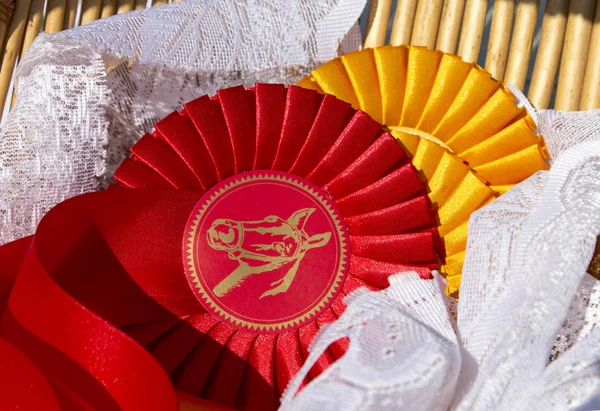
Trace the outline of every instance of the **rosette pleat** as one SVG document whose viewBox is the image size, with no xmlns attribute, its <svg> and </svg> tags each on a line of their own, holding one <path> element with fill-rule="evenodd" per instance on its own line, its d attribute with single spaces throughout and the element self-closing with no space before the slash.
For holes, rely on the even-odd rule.
<svg viewBox="0 0 600 411">
<path fill-rule="evenodd" d="M 230 148 L 235 146 L 233 135 L 243 128 L 247 131 L 256 130 L 256 149 L 255 165 L 273 163 L 269 167 L 298 174 L 323 187 L 333 198 L 346 218 L 351 234 L 357 237 L 361 256 L 379 261 L 386 257 L 393 263 L 435 264 L 438 260 L 433 251 L 428 254 L 427 258 L 412 251 L 422 246 L 432 251 L 437 232 L 418 230 L 430 228 L 436 224 L 428 210 L 429 206 L 424 196 L 424 186 L 402 149 L 390 134 L 382 131 L 380 125 L 364 112 L 352 110 L 349 105 L 329 95 L 323 96 L 314 91 L 292 86 L 286 89 L 281 86 L 258 84 L 254 90 L 246 90 L 240 87 L 220 91 L 214 101 L 205 96 L 187 104 L 185 110 L 179 116 L 181 123 L 189 123 L 186 117 L 199 117 L 192 121 L 196 130 L 187 129 L 187 139 L 193 134 L 208 146 L 208 153 L 228 153 L 211 156 L 217 170 L 221 161 L 231 164 Z M 167 161 L 157 152 L 155 164 L 147 157 L 138 159 L 134 145 L 132 158 L 155 170 Z M 163 125 L 165 121 L 171 121 L 176 114 L 172 114 L 157 124 L 156 138 L 171 134 Z M 392 256 L 376 250 L 384 243 L 411 251 L 393 250 Z M 232 99 L 244 100 L 249 94 L 255 97 L 255 105 L 244 103 L 242 108 L 233 105 Z M 242 127 L 238 118 L 251 119 L 248 110 L 255 109 L 252 120 L 255 127 Z M 229 129 L 227 138 L 223 117 L 237 123 L 234 130 Z M 114 178 L 127 184 L 128 177 L 120 168 Z M 152 136 L 147 135 L 137 144 L 145 146 Z M 224 176 L 232 171 L 229 167 L 217 176 Z M 209 130 L 213 131 L 219 138 L 214 138 Z M 224 97 L 226 102 L 216 107 Z M 213 121 L 213 125 L 201 125 Z M 211 109 L 200 109 L 208 105 Z"/>
<path fill-rule="evenodd" d="M 332 96 L 295 86 L 258 84 L 250 90 L 237 87 L 220 91 L 215 98 L 202 97 L 187 104 L 182 112 L 172 114 L 156 124 L 156 131 L 137 142 L 143 147 L 160 147 L 160 151 L 140 157 L 138 148 L 132 148 L 132 156 L 115 174 L 115 178 L 127 187 L 154 187 L 154 172 L 176 188 L 206 188 L 233 173 L 253 169 L 274 169 L 289 172 L 305 178 L 324 189 L 336 203 L 344 216 L 351 235 L 351 268 L 342 290 L 330 307 L 315 320 L 297 329 L 275 335 L 254 335 L 235 330 L 207 314 L 188 312 L 179 324 L 158 320 L 127 328 L 127 332 L 149 350 L 170 375 L 177 389 L 230 406 L 267 409 L 276 405 L 279 394 L 303 364 L 309 346 L 320 327 L 336 319 L 344 310 L 343 297 L 360 286 L 375 289 L 387 287 L 387 277 L 396 272 L 415 269 L 428 279 L 430 269 L 437 267 L 438 254 L 443 255 L 425 187 L 402 147 L 392 135 L 382 130 L 381 125 L 367 114 Z M 338 341 L 322 356 L 308 375 L 313 379 L 346 351 L 347 341 Z M 176 166 L 174 170 L 164 171 L 170 161 Z M 151 145 L 145 140 L 158 139 L 162 143 Z M 272 400 L 268 405 L 263 404 L 265 396 Z M 170 158 L 176 154 L 182 157 L 176 161 Z M 188 166 L 188 173 L 179 169 Z M 140 171 L 143 166 L 152 172 Z M 255 147 L 246 146 L 250 140 Z M 190 174 L 198 180 L 190 181 Z"/>
<path fill-rule="evenodd" d="M 252 90 L 239 87 L 222 90 L 213 97 L 202 96 L 157 123 L 154 132 L 143 136 L 114 175 L 121 186 L 68 200 L 51 210 L 40 225 L 33 241 L 19 242 L 0 249 L 0 313 L 13 289 L 1 323 L 0 359 L 18 349 L 11 367 L 22 367 L 22 373 L 32 374 L 32 384 L 40 396 L 50 395 L 65 409 L 177 409 L 177 400 L 188 405 L 200 398 L 238 409 L 275 409 L 286 385 L 304 364 L 311 342 L 322 327 L 338 318 L 345 311 L 344 298 L 358 288 L 379 289 L 386 287 L 389 274 L 414 269 L 425 279 L 444 255 L 426 187 L 398 141 L 367 114 L 334 97 L 295 86 L 257 84 Z M 340 290 L 317 317 L 297 328 L 273 333 L 252 332 L 234 327 L 215 314 L 206 312 L 183 275 L 182 236 L 188 218 L 199 197 L 221 180 L 248 170 L 279 170 L 302 176 L 321 188 L 338 207 L 350 232 L 350 268 Z M 338 340 L 329 347 L 309 373 L 309 380 L 317 376 L 346 352 L 348 340 Z M 361 97 L 361 104 L 377 107 L 377 102 Z M 456 235 L 456 249 L 461 247 L 462 238 Z"/>
<path fill-rule="evenodd" d="M 223 115 L 227 127 L 218 131 L 223 133 L 218 136 L 212 134 L 212 138 L 218 137 L 224 140 L 220 142 L 226 142 L 229 134 L 233 150 L 235 173 L 251 170 L 255 161 L 257 144 L 255 139 L 257 123 L 254 121 L 255 113 L 255 93 L 242 87 L 235 87 L 218 91 L 218 101 L 213 101 L 216 118 L 220 120 Z M 196 111 L 196 117 L 199 122 L 208 121 L 209 124 L 214 120 L 210 118 L 210 112 Z M 197 99 L 185 106 L 185 110 L 188 111 L 202 108 L 195 105 L 197 101 L 202 99 Z M 210 131 L 205 129 L 207 137 L 210 135 Z M 224 143 L 225 151 L 228 146 Z M 213 159 L 216 165 L 217 160 Z"/>
<path fill-rule="evenodd" d="M 306 140 L 319 109 L 322 99 L 322 95 L 308 90 L 296 87 L 290 87 L 287 91 L 287 96 L 282 127 L 280 135 L 279 142 L 274 162 L 270 168 L 283 171 L 289 171 L 302 148 L 303 144 Z"/>
<path fill-rule="evenodd" d="M 239 125 L 239 128 L 245 128 L 249 133 L 252 127 L 255 127 L 256 133 L 256 155 L 254 161 L 254 169 L 269 169 L 273 163 L 276 156 L 285 113 L 287 90 L 284 85 L 257 84 L 255 88 L 256 97 L 255 100 L 255 115 L 251 112 L 244 112 L 244 119 L 236 118 L 236 120 L 241 123 L 242 121 L 252 123 L 254 126 L 245 126 Z"/>
<path fill-rule="evenodd" d="M 479 66 L 463 61 L 458 57 L 420 47 L 387 46 L 352 52 L 319 67 L 297 84 L 302 87 L 334 95 L 382 122 L 408 153 L 423 182 L 427 184 L 431 202 L 438 215 L 439 232 L 443 236 L 448 260 L 442 269 L 446 274 L 449 282 L 448 293 L 458 291 L 466 241 L 466 224 L 471 213 L 539 170 L 547 169 L 547 155 L 542 137 L 536 134 L 536 125 L 526 109 L 516 104 L 516 98 L 507 88 Z"/>
</svg>

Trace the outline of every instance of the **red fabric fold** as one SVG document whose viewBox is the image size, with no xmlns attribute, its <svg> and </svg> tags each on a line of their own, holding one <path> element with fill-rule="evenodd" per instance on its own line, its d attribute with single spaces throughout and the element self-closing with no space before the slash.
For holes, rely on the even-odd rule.
<svg viewBox="0 0 600 411">
<path fill-rule="evenodd" d="M 179 317 L 204 312 L 203 308 L 191 293 L 185 277 L 177 274 L 183 271 L 181 252 L 182 233 L 190 213 L 203 192 L 179 190 L 132 190 L 117 188 L 112 190 L 80 196 L 62 203 L 50 211 L 40 224 L 35 239 L 37 255 L 58 284 L 66 291 L 87 307 L 115 325 L 121 326 L 153 321 L 174 316 Z M 80 275 L 83 266 L 87 275 Z M 69 230 L 64 230 L 65 224 L 69 224 Z"/>
<path fill-rule="evenodd" d="M 269 169 L 273 163 L 279 144 L 286 104 L 287 90 L 284 85 L 272 84 L 256 84 L 256 116 L 255 120 L 256 134 L 256 153 L 254 165 L 254 169 Z"/>
<path fill-rule="evenodd" d="M 388 279 L 390 275 L 405 271 L 416 271 L 422 279 L 431 279 L 431 269 L 436 269 L 438 264 L 422 265 L 420 266 L 414 265 L 393 263 L 374 260 L 354 255 L 351 257 L 350 270 L 352 274 L 375 287 L 382 289 L 388 287 L 389 283 Z"/>
<path fill-rule="evenodd" d="M 175 317 L 168 318 L 140 324 L 136 324 L 122 327 L 123 331 L 141 345 L 145 346 L 148 345 L 180 323 L 183 320 Z"/>
<path fill-rule="evenodd" d="M 312 171 L 328 152 L 348 123 L 355 111 L 350 104 L 342 101 L 331 95 L 325 95 L 323 98 L 314 122 L 311 129 L 295 162 L 290 171 L 292 173 L 301 177 L 305 177 Z"/>
<path fill-rule="evenodd" d="M 276 170 L 287 171 L 291 168 L 301 149 L 310 131 L 322 100 L 323 96 L 316 91 L 302 88 L 297 86 L 290 86 L 287 90 L 287 97 L 284 117 L 279 144 L 272 168 Z"/>
<path fill-rule="evenodd" d="M 388 132 L 383 134 L 345 170 L 337 176 L 328 184 L 323 188 L 335 199 L 340 199 L 349 195 L 373 183 L 379 179 L 391 168 L 406 156 L 403 150 L 397 142 Z"/>
<path fill-rule="evenodd" d="M 185 104 L 185 113 L 189 116 L 205 144 L 212 159 L 217 171 L 218 179 L 222 180 L 233 175 L 236 171 L 236 166 L 234 158 L 234 149 L 232 144 L 240 145 L 239 151 L 250 146 L 239 141 L 239 137 L 234 140 L 229 134 L 224 117 L 220 102 L 212 100 L 207 96 L 204 96 Z M 243 153 L 238 153 L 242 157 L 237 160 L 247 166 L 248 161 L 243 162 Z M 234 92 L 239 89 L 228 91 L 230 93 Z M 239 92 L 246 93 L 243 89 Z"/>
<path fill-rule="evenodd" d="M 423 195 L 378 211 L 346 218 L 346 222 L 351 233 L 357 236 L 380 235 L 388 235 L 409 232 L 417 229 L 430 227 L 435 224 L 435 220 L 429 211 L 430 208 L 428 198 Z"/>
<path fill-rule="evenodd" d="M 141 162 L 126 158 L 116 171 L 113 176 L 122 186 L 129 188 L 173 188 L 173 185 L 158 173 Z"/>
<path fill-rule="evenodd" d="M 436 252 L 443 262 L 445 262 L 445 256 L 446 258 L 444 242 L 440 235 L 438 230 L 437 227 L 431 227 L 424 230 L 423 231 L 431 233 L 431 234 L 433 238 L 433 245 Z"/>
<path fill-rule="evenodd" d="M 223 405 L 234 407 L 236 401 L 249 356 L 257 336 L 252 334 L 237 331 L 230 339 L 227 343 L 223 352 L 214 366 L 210 376 L 203 390 L 203 397 Z"/>
<path fill-rule="evenodd" d="M 22 239 L 11 242 L 0 247 L 0 317 L 8 301 L 9 296 L 22 264 L 33 239 L 33 235 Z"/>
<path fill-rule="evenodd" d="M 196 395 L 200 395 L 213 368 L 219 357 L 222 353 L 225 346 L 235 331 L 225 323 L 217 323 L 198 344 L 194 350 L 180 366 L 173 375 L 172 378 L 177 389 L 190 394 Z"/>
<path fill-rule="evenodd" d="M 349 345 L 349 340 L 346 338 L 342 338 L 332 343 L 328 348 L 328 352 L 330 353 L 333 360 L 337 360 L 343 356 L 347 350 Z M 336 321 L 339 317 L 335 312 L 333 308 L 329 306 L 329 309 L 323 312 L 324 313 L 317 318 L 317 324 L 320 329 L 330 323 Z"/>
<path fill-rule="evenodd" d="M 344 170 L 357 158 L 362 154 L 377 137 L 381 132 L 381 125 L 373 120 L 365 113 L 361 111 L 357 111 L 334 144 L 322 160 L 310 174 L 306 178 L 318 186 L 323 186 L 329 182 Z"/>
<path fill-rule="evenodd" d="M 308 350 L 312 342 L 319 331 L 319 328 L 315 320 L 300 328 L 299 333 L 300 342 L 302 349 L 303 357 L 307 358 L 309 354 Z M 316 362 L 310 370 L 308 376 L 310 380 L 314 379 L 329 367 L 334 361 L 334 359 L 329 351 L 326 351 L 320 355 Z"/>
<path fill-rule="evenodd" d="M 252 90 L 236 87 L 220 91 L 214 98 L 202 97 L 185 105 L 183 113 L 173 113 L 157 123 L 153 136 L 146 135 L 133 147 L 134 159 L 126 159 L 114 176 L 125 187 L 154 187 L 134 190 L 119 187 L 69 200 L 52 209 L 40 224 L 32 245 L 30 240 L 0 248 L 0 314 L 9 289 L 16 283 L 0 325 L 0 331 L 8 344 L 18 348 L 34 367 L 26 372 L 35 374 L 37 369 L 62 409 L 168 410 L 177 407 L 174 387 L 193 396 L 203 396 L 228 406 L 245 409 L 277 409 L 280 394 L 304 362 L 317 331 L 344 312 L 343 298 L 360 286 L 375 289 L 387 286 L 387 275 L 406 268 L 424 272 L 437 263 L 436 249 L 443 255 L 443 248 L 424 195 L 424 187 L 397 142 L 366 114 L 333 97 L 294 87 L 259 84 Z M 334 197 L 348 224 L 352 254 L 350 272 L 334 302 L 310 324 L 278 335 L 260 335 L 238 331 L 205 311 L 192 292 L 183 272 L 182 251 L 183 230 L 191 211 L 206 190 L 227 176 L 254 168 L 267 169 L 274 167 L 307 177 Z M 345 339 L 333 343 L 310 373 L 312 379 L 345 353 L 349 342 Z M 11 351 L 0 343 L 0 350 Z"/>
<path fill-rule="evenodd" d="M 202 188 L 205 189 L 212 187 L 218 180 L 217 172 L 212 158 L 203 140 L 196 130 L 195 126 L 187 115 L 174 112 L 155 124 L 156 129 L 155 134 L 161 138 L 166 142 L 177 152 L 192 171 L 200 182 Z"/>
<path fill-rule="evenodd" d="M 151 350 L 152 354 L 156 360 L 160 362 L 164 369 L 170 374 L 182 363 L 197 344 L 214 325 L 218 322 L 212 315 L 206 314 L 201 314 L 190 317 L 186 320 L 181 322 L 167 333 L 163 334 L 160 340 Z"/>
<path fill-rule="evenodd" d="M 198 199 L 198 192 L 113 189 L 107 191 L 80 196 L 62 203 L 49 212 L 40 225 L 17 280 L 2 322 L 2 335 L 25 352 L 43 372 L 53 376 L 65 387 L 74 393 L 63 391 L 60 397 L 75 401 L 79 394 L 91 405 L 101 409 L 111 409 L 117 406 L 123 409 L 175 409 L 176 404 L 172 387 L 164 371 L 150 355 L 114 325 L 136 324 L 181 315 L 188 311 L 203 312 L 184 280 L 168 274 L 181 271 L 181 232 L 191 209 Z M 182 294 L 182 284 L 188 292 Z M 187 300 L 180 297 L 190 295 Z"/>
<path fill-rule="evenodd" d="M 420 232 L 416 233 L 382 236 L 350 236 L 352 254 L 359 256 L 381 261 L 405 264 L 419 264 L 436 263 L 438 259 L 434 249 L 434 235 L 430 232 Z"/>
<path fill-rule="evenodd" d="M 255 137 L 256 132 L 255 123 L 255 97 L 254 92 L 250 90 L 245 90 L 243 87 L 239 86 L 220 90 L 217 95 L 221 106 L 233 148 L 235 167 L 235 173 L 251 170 L 254 162 L 256 146 Z M 209 117 L 209 113 L 203 113 L 203 117 Z"/>
<path fill-rule="evenodd" d="M 2 335 L 26 353 L 43 372 L 52 375 L 77 391 L 85 394 L 86 402 L 99 409 L 113 410 L 117 406 L 126 410 L 145 409 L 176 410 L 177 403 L 167 376 L 157 362 L 144 350 L 111 324 L 95 315 L 67 295 L 53 280 L 40 263 L 32 246 L 27 256 L 10 298 L 8 308 L 3 317 L 1 327 Z M 106 353 L 99 359 L 97 355 L 100 351 Z"/>
<path fill-rule="evenodd" d="M 0 337 L 0 364 L 2 364 L 2 372 L 0 372 L 0 409 L 5 410 L 14 410 L 35 411 L 39 410 L 52 411 L 60 411 L 61 407 L 57 399 L 51 386 L 44 375 L 33 363 L 27 356 L 7 341 Z"/>
<path fill-rule="evenodd" d="M 275 373 L 275 355 L 277 335 L 273 334 L 262 334 L 257 337 L 251 350 L 239 393 L 236 402 L 236 408 L 240 409 L 263 410 L 276 410 L 279 406 L 279 393 L 276 388 Z"/>
<path fill-rule="evenodd" d="M 352 275 L 349 275 L 346 280 L 343 287 L 343 291 L 346 296 L 350 294 L 357 289 L 363 287 L 371 291 L 377 291 L 378 289 L 370 284 Z"/>
<path fill-rule="evenodd" d="M 184 393 L 180 391 L 177 391 L 177 395 L 179 402 L 180 407 L 180 411 L 236 411 L 232 408 L 228 407 L 203 399 Z"/>
<path fill-rule="evenodd" d="M 305 359 L 302 354 L 302 348 L 300 343 L 299 330 L 295 330 L 279 334 L 276 344 L 275 356 L 276 370 L 276 381 L 280 391 L 282 392 L 292 378 L 300 369 Z"/>
<path fill-rule="evenodd" d="M 161 140 L 146 133 L 131 150 L 135 159 L 143 163 L 155 171 L 167 180 L 172 185 L 176 188 L 200 188 L 200 184 L 186 164 L 182 161 L 180 156 L 171 149 L 170 146 Z"/>
<path fill-rule="evenodd" d="M 346 306 L 344 303 L 344 299 L 346 296 L 346 294 L 343 289 L 338 295 L 334 301 L 331 306 L 331 308 L 335 314 L 338 318 L 342 315 L 346 308 Z"/>
<path fill-rule="evenodd" d="M 414 168 L 410 163 L 396 170 L 370 185 L 336 202 L 342 213 L 347 217 L 368 213 L 386 208 L 402 202 L 419 193 L 425 193 L 425 188 L 422 182 L 420 181 Z"/>
</svg>

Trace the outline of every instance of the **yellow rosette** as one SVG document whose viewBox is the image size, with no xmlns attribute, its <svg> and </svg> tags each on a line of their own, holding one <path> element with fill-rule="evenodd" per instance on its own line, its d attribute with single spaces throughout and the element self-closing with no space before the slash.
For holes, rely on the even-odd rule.
<svg viewBox="0 0 600 411">
<path fill-rule="evenodd" d="M 536 126 L 526 109 L 518 106 L 514 95 L 500 82 L 492 78 L 490 73 L 475 64 L 462 61 L 459 57 L 416 46 L 385 46 L 353 52 L 322 65 L 298 83 L 301 86 L 332 94 L 369 114 L 374 119 L 388 127 L 392 134 L 412 157 L 412 163 L 426 184 L 433 207 L 437 210 L 438 228 L 444 242 L 446 254 L 441 269 L 448 279 L 447 293 L 452 294 L 459 290 L 465 254 L 469 215 L 536 172 L 548 168 L 546 163 L 547 153 L 542 137 L 536 134 Z"/>
</svg>

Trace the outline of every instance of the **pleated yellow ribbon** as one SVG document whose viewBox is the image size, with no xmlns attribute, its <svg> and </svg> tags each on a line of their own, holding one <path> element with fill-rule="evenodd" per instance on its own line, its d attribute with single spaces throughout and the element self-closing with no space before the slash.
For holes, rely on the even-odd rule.
<svg viewBox="0 0 600 411">
<path fill-rule="evenodd" d="M 440 233 L 444 240 L 446 257 L 441 269 L 447 277 L 449 295 L 457 291 L 461 282 L 468 230 L 468 218 L 473 212 L 536 172 L 547 168 L 547 153 L 542 137 L 537 135 L 535 123 L 524 108 L 518 106 L 513 94 L 481 67 L 463 61 L 458 57 L 421 47 L 407 46 L 384 46 L 350 53 L 323 65 L 299 82 L 300 86 L 332 94 L 369 114 L 387 127 L 412 158 L 412 163 L 427 184 L 432 205 L 437 211 Z"/>
</svg>

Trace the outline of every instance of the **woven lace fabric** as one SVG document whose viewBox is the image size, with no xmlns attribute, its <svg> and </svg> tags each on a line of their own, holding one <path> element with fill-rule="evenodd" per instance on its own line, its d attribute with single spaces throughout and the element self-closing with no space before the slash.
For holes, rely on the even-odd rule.
<svg viewBox="0 0 600 411">
<path fill-rule="evenodd" d="M 388 289 L 376 293 L 360 290 L 348 298 L 349 307 L 342 317 L 316 337 L 306 364 L 286 390 L 282 406 L 283 410 L 394 410 L 585 410 L 600 409 L 600 282 L 586 273 L 600 228 L 600 110 L 578 113 L 543 111 L 534 114 L 552 155 L 552 169 L 539 172 L 490 204 L 472 215 L 459 302 L 444 296 L 444 281 L 438 274 L 433 281 L 423 281 L 413 272 L 396 274 Z M 350 348 L 346 355 L 297 394 L 300 382 L 320 353 L 341 336 L 350 338 Z"/>
<path fill-rule="evenodd" d="M 361 37 L 357 22 L 367 0 L 188 0 L 182 2 L 114 16 L 74 29 L 50 35 L 40 35 L 21 61 L 16 74 L 17 103 L 0 128 L 0 244 L 32 234 L 42 216 L 57 203 L 72 196 L 105 187 L 131 146 L 160 119 L 186 102 L 205 94 L 212 94 L 221 88 L 241 84 L 252 87 L 257 81 L 293 84 L 312 69 L 330 59 L 360 47 Z"/>
<path fill-rule="evenodd" d="M 475 214 L 471 220 L 460 302 L 446 298 L 442 278 L 422 282 L 415 274 L 401 273 L 393 278 L 389 289 L 378 293 L 358 292 L 350 298 L 348 312 L 316 339 L 308 363 L 284 395 L 283 409 L 410 409 L 529 410 L 600 409 L 600 367 L 600 284 L 585 273 L 600 229 L 600 111 L 581 113 L 545 111 L 534 113 L 554 161 L 550 171 L 538 173 Z M 71 31 L 40 36 L 23 59 L 17 73 L 18 102 L 0 129 L 0 244 L 32 233 L 41 217 L 58 202 L 78 194 L 104 187 L 132 144 L 158 120 L 190 99 L 236 84 L 253 85 L 256 81 L 292 83 L 321 63 L 360 46 L 360 37 L 356 22 L 366 1 L 340 0 L 191 0 L 105 19 Z M 346 335 L 351 338 L 350 352 L 294 397 L 311 363 L 333 341 Z"/>
</svg>

